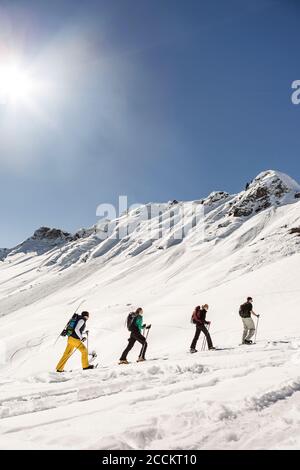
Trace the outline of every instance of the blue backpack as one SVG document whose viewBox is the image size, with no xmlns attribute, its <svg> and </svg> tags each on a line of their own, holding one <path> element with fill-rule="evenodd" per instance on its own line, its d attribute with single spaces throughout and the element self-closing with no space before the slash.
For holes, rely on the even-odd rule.
<svg viewBox="0 0 300 470">
<path fill-rule="evenodd" d="M 62 336 L 71 336 L 73 333 L 77 325 L 78 321 L 82 318 L 80 314 L 74 313 L 73 315 L 62 332 L 61 335 Z"/>
</svg>

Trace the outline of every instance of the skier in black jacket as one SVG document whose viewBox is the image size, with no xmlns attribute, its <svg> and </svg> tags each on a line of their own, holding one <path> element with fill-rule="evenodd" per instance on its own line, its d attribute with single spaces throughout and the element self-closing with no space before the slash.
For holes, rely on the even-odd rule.
<svg viewBox="0 0 300 470">
<path fill-rule="evenodd" d="M 209 333 L 206 327 L 206 325 L 210 325 L 210 321 L 206 321 L 206 316 L 209 306 L 206 304 L 202 306 L 202 308 L 198 305 L 195 309 L 192 316 L 192 320 L 193 322 L 196 326 L 196 331 L 190 348 L 190 352 L 193 353 L 197 352 L 196 347 L 201 331 L 203 332 L 206 337 L 207 342 L 209 350 L 214 349 L 210 334 Z"/>
</svg>

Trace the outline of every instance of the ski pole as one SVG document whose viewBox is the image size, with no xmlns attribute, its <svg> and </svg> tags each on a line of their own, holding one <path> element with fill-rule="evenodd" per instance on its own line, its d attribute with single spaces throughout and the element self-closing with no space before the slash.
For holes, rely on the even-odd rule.
<svg viewBox="0 0 300 470">
<path fill-rule="evenodd" d="M 206 342 L 206 337 L 204 336 L 202 343 L 201 351 L 204 351 L 205 350 Z"/>
<path fill-rule="evenodd" d="M 202 351 L 206 350 L 205 349 L 206 343 L 206 338 L 205 334 L 202 342 L 201 352 Z"/>
<path fill-rule="evenodd" d="M 150 329 L 151 328 L 147 328 L 147 332 L 145 338 L 145 342 L 142 347 L 140 354 L 139 358 L 140 357 L 142 357 L 145 347 L 145 346 L 148 336 Z"/>
<path fill-rule="evenodd" d="M 205 335 L 203 341 L 201 351 L 204 351 L 205 350 L 207 341 L 206 337 Z M 210 322 L 207 329 L 208 333 L 209 332 L 210 326 Z"/>
<path fill-rule="evenodd" d="M 258 330 L 259 318 L 260 318 L 258 315 L 257 319 L 256 330 L 254 342 L 256 343 L 257 332 Z"/>
<path fill-rule="evenodd" d="M 87 349 L 87 353 L 89 349 L 88 347 L 89 335 L 89 330 L 86 330 L 87 340 L 87 347 L 86 345 Z"/>
</svg>

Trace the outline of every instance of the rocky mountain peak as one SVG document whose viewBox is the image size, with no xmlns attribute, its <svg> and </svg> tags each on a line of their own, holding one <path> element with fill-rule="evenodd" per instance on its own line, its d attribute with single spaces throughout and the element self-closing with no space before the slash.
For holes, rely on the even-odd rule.
<svg viewBox="0 0 300 470">
<path fill-rule="evenodd" d="M 233 215 L 235 217 L 247 217 L 259 212 L 272 206 L 276 207 L 282 204 L 292 202 L 295 198 L 300 197 L 299 194 L 300 188 L 299 184 L 287 175 L 277 171 L 269 170 L 259 174 L 254 180 L 247 184 L 246 190 L 239 194 L 235 202 L 232 206 L 229 215 Z"/>
<path fill-rule="evenodd" d="M 41 227 L 35 231 L 32 237 L 32 239 L 37 240 L 48 240 L 55 241 L 53 240 L 64 241 L 73 241 L 75 237 L 71 234 L 67 232 L 63 231 L 59 229 L 46 227 Z"/>
</svg>

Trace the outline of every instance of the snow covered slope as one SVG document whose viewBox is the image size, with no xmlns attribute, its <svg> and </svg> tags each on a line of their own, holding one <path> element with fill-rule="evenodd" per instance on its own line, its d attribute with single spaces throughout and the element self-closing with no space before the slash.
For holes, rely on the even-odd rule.
<svg viewBox="0 0 300 470">
<path fill-rule="evenodd" d="M 0 447 L 5 448 L 67 448 L 71 446 L 87 448 L 266 448 L 282 446 L 299 447 L 300 374 L 299 369 L 300 322 L 298 313 L 300 300 L 299 276 L 300 272 L 300 185 L 281 172 L 267 171 L 257 176 L 245 191 L 233 196 L 220 190 L 199 201 L 145 205 L 112 221 L 103 221 L 97 228 L 83 229 L 73 235 L 56 229 L 41 228 L 29 239 L 12 250 L 0 250 L 0 327 L 5 337 L 3 347 L 7 361 L 1 367 L 0 405 L 1 427 Z M 97 350 L 102 368 L 89 372 L 81 372 L 79 357 L 75 353 L 67 366 L 77 370 L 62 377 L 53 372 L 65 345 L 64 338 L 54 341 L 81 299 L 91 314 L 89 322 L 91 348 Z M 124 325 L 128 311 L 143 305 L 147 323 L 151 323 L 148 358 L 157 360 L 123 367 L 116 365 L 129 337 Z M 211 334 L 215 345 L 229 349 L 201 353 L 191 356 L 187 353 L 194 332 L 189 320 L 194 306 L 208 302 L 210 306 L 208 317 L 212 320 Z M 253 296 L 255 309 L 261 315 L 257 346 L 239 346 L 242 330 L 237 308 L 247 295 Z M 195 215 L 200 207 L 204 209 L 204 219 L 196 225 Z M 137 345 L 128 358 L 134 361 L 138 354 Z M 141 212 L 148 212 L 153 209 L 150 219 L 141 218 Z M 58 417 L 62 420 L 59 433 L 55 424 Z M 250 436 L 246 429 L 249 422 L 254 428 Z M 296 432 L 291 440 L 289 426 Z M 275 432 L 274 418 L 279 426 Z"/>
</svg>

